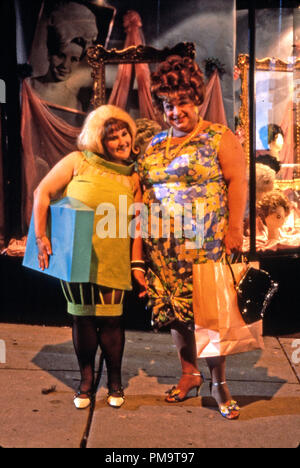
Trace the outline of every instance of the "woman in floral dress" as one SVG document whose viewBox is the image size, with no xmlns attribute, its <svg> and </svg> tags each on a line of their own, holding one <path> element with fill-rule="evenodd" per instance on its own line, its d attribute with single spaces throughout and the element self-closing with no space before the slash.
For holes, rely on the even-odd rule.
<svg viewBox="0 0 300 468">
<path fill-rule="evenodd" d="M 171 56 L 152 75 L 152 94 L 157 108 L 164 113 L 164 117 L 170 129 L 155 136 L 144 154 L 138 159 L 138 170 L 143 190 L 143 200 L 150 214 L 148 228 L 145 238 L 146 255 L 150 265 L 148 272 L 148 292 L 153 309 L 153 324 L 155 328 L 169 327 L 178 350 L 182 368 L 182 376 L 178 384 L 169 391 L 166 400 L 171 403 L 184 400 L 192 389 L 199 390 L 203 382 L 202 374 L 198 370 L 192 302 L 192 266 L 196 262 L 219 261 L 225 249 L 227 253 L 241 250 L 242 244 L 242 223 L 246 200 L 246 174 L 243 150 L 233 133 L 225 126 L 205 121 L 199 116 L 199 107 L 203 102 L 205 90 L 203 75 L 197 64 L 190 59 Z M 219 406 L 221 414 L 229 420 L 239 417 L 239 407 L 230 395 L 225 376 L 225 356 L 207 358 L 212 380 L 211 391 Z"/>
</svg>

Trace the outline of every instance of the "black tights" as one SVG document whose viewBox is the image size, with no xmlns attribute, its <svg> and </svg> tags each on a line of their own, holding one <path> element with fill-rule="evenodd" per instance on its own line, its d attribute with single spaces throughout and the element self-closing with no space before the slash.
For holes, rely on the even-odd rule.
<svg viewBox="0 0 300 468">
<path fill-rule="evenodd" d="M 73 342 L 79 365 L 81 376 L 80 391 L 84 393 L 92 390 L 95 383 L 94 375 L 95 373 L 95 359 L 98 347 L 100 345 L 106 364 L 108 379 L 108 387 L 110 392 L 118 390 L 121 386 L 121 369 L 125 340 L 125 335 L 122 317 L 115 317 L 73 316 Z"/>
</svg>

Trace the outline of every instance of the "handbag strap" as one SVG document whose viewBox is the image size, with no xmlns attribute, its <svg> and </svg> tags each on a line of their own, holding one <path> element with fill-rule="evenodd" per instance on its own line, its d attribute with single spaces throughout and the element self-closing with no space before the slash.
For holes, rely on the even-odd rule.
<svg viewBox="0 0 300 468">
<path fill-rule="evenodd" d="M 225 255 L 225 260 L 227 265 L 228 265 L 233 279 L 234 287 L 237 288 L 237 283 L 233 270 L 231 266 L 231 264 L 229 260 L 229 257 L 226 253 Z"/>
<path fill-rule="evenodd" d="M 227 266 L 228 264 L 233 280 L 234 286 L 237 290 L 238 284 L 235 277 L 234 272 L 232 268 L 231 263 L 229 257 L 230 256 L 225 253 L 224 254 L 225 259 Z M 249 264 L 249 260 L 248 259 L 245 255 L 241 254 L 241 257 L 245 264 L 247 265 Z M 236 262 L 235 262 L 233 263 L 238 263 Z M 238 258 L 237 259 L 238 261 Z"/>
</svg>

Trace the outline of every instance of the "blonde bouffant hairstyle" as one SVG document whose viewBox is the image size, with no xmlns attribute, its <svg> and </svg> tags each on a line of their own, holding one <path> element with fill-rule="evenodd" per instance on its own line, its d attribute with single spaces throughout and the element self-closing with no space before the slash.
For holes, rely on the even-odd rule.
<svg viewBox="0 0 300 468">
<path fill-rule="evenodd" d="M 106 132 L 106 122 L 112 120 L 124 122 L 124 127 L 127 127 L 132 139 L 132 152 L 136 154 L 138 152 L 135 148 L 136 126 L 134 121 L 126 111 L 114 105 L 102 105 L 90 113 L 87 117 L 83 125 L 81 132 L 78 137 L 77 142 L 78 149 L 82 151 L 85 150 L 105 155 L 105 147 L 103 142 Z"/>
</svg>

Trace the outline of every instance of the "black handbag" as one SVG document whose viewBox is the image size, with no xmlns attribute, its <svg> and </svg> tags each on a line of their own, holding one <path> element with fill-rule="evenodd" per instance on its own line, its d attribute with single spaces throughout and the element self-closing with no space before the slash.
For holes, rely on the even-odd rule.
<svg viewBox="0 0 300 468">
<path fill-rule="evenodd" d="M 273 296 L 278 291 L 279 285 L 273 281 L 269 273 L 261 269 L 257 269 L 246 263 L 249 266 L 241 279 L 237 284 L 230 262 L 226 255 L 226 261 L 230 268 L 232 275 L 235 288 L 237 292 L 237 296 L 238 306 L 245 323 L 250 324 L 262 319 L 263 319 L 267 308 L 270 303 Z"/>
</svg>

